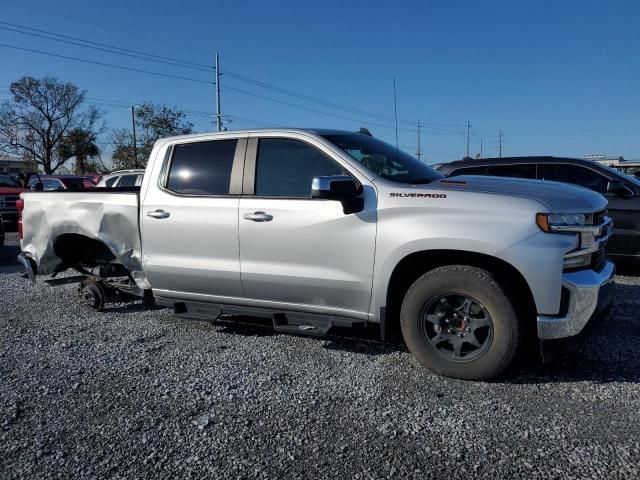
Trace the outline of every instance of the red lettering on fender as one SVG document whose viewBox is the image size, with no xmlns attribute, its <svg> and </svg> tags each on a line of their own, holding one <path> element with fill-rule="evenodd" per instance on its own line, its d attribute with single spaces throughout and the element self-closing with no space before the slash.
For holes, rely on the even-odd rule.
<svg viewBox="0 0 640 480">
<path fill-rule="evenodd" d="M 421 198 L 438 199 L 442 199 L 447 198 L 447 194 L 433 193 L 419 193 L 397 192 L 391 192 L 389 197 L 400 198 L 410 197 L 413 198 Z"/>
</svg>

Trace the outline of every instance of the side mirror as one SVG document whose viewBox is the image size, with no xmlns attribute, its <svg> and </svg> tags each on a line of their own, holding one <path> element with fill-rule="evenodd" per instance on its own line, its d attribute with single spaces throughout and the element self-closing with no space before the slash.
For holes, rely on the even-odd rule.
<svg viewBox="0 0 640 480">
<path fill-rule="evenodd" d="M 36 191 L 43 191 L 44 189 L 43 183 L 40 181 L 39 181 L 35 183 L 32 188 Z"/>
<path fill-rule="evenodd" d="M 333 176 L 313 177 L 311 193 L 312 198 L 320 198 L 336 200 L 340 201 L 356 197 L 362 193 L 362 186 L 356 180 L 349 176 Z"/>
<path fill-rule="evenodd" d="M 363 191 L 363 187 L 352 177 L 345 175 L 331 176 L 314 177 L 312 181 L 311 198 L 318 198 L 341 201 L 343 208 L 345 214 L 355 213 L 361 211 L 364 207 L 364 199 L 359 197 Z"/>
<path fill-rule="evenodd" d="M 621 196 L 625 196 L 628 194 L 628 190 L 623 181 L 618 179 L 614 179 L 609 181 L 607 185 L 607 192 L 616 194 Z"/>
</svg>

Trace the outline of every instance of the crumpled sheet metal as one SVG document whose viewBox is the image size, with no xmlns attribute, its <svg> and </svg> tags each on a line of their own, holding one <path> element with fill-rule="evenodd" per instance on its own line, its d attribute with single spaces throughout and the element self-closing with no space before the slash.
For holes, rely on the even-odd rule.
<svg viewBox="0 0 640 480">
<path fill-rule="evenodd" d="M 146 289 L 151 288 L 142 271 L 141 254 L 141 245 L 138 220 L 138 196 L 133 193 L 66 193 L 62 192 L 48 193 L 22 193 L 24 201 L 22 251 L 29 254 L 36 262 L 39 274 L 51 274 L 62 261 L 54 254 L 53 241 L 62 234 L 75 233 L 103 242 L 130 273 L 139 288 Z"/>
</svg>

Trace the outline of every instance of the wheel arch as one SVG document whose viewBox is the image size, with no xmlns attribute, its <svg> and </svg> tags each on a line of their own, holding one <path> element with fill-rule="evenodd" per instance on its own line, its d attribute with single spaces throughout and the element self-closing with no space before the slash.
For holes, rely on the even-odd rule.
<svg viewBox="0 0 640 480">
<path fill-rule="evenodd" d="M 468 265 L 486 270 L 492 274 L 496 280 L 507 292 L 517 306 L 519 317 L 524 320 L 526 333 L 535 332 L 536 307 L 533 294 L 530 287 L 522 273 L 514 266 L 508 262 L 492 255 L 470 251 L 447 249 L 417 251 L 406 255 L 396 264 L 388 280 L 383 306 L 380 313 L 381 333 L 383 339 L 391 338 L 399 333 L 399 319 L 400 309 L 404 296 L 409 288 L 421 275 L 435 268 L 447 265 Z"/>
<path fill-rule="evenodd" d="M 78 233 L 64 233 L 57 236 L 53 241 L 53 252 L 65 266 L 70 267 L 76 265 L 88 265 L 93 266 L 106 265 L 112 263 L 119 263 L 117 254 L 108 244 L 99 239 L 94 238 Z"/>
</svg>

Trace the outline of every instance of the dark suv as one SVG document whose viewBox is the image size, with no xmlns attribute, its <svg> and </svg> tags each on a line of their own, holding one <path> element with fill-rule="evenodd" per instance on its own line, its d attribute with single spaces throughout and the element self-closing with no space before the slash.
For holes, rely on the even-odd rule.
<svg viewBox="0 0 640 480">
<path fill-rule="evenodd" d="M 461 175 L 486 175 L 534 179 L 569 183 L 579 185 L 597 191 L 606 197 L 609 202 L 608 211 L 613 220 L 613 235 L 607 246 L 607 253 L 614 260 L 623 260 L 640 265 L 640 179 L 620 172 L 614 169 L 589 160 L 569 158 L 549 157 L 507 157 L 505 158 L 467 159 L 440 165 L 437 170 L 448 176 Z"/>
</svg>

